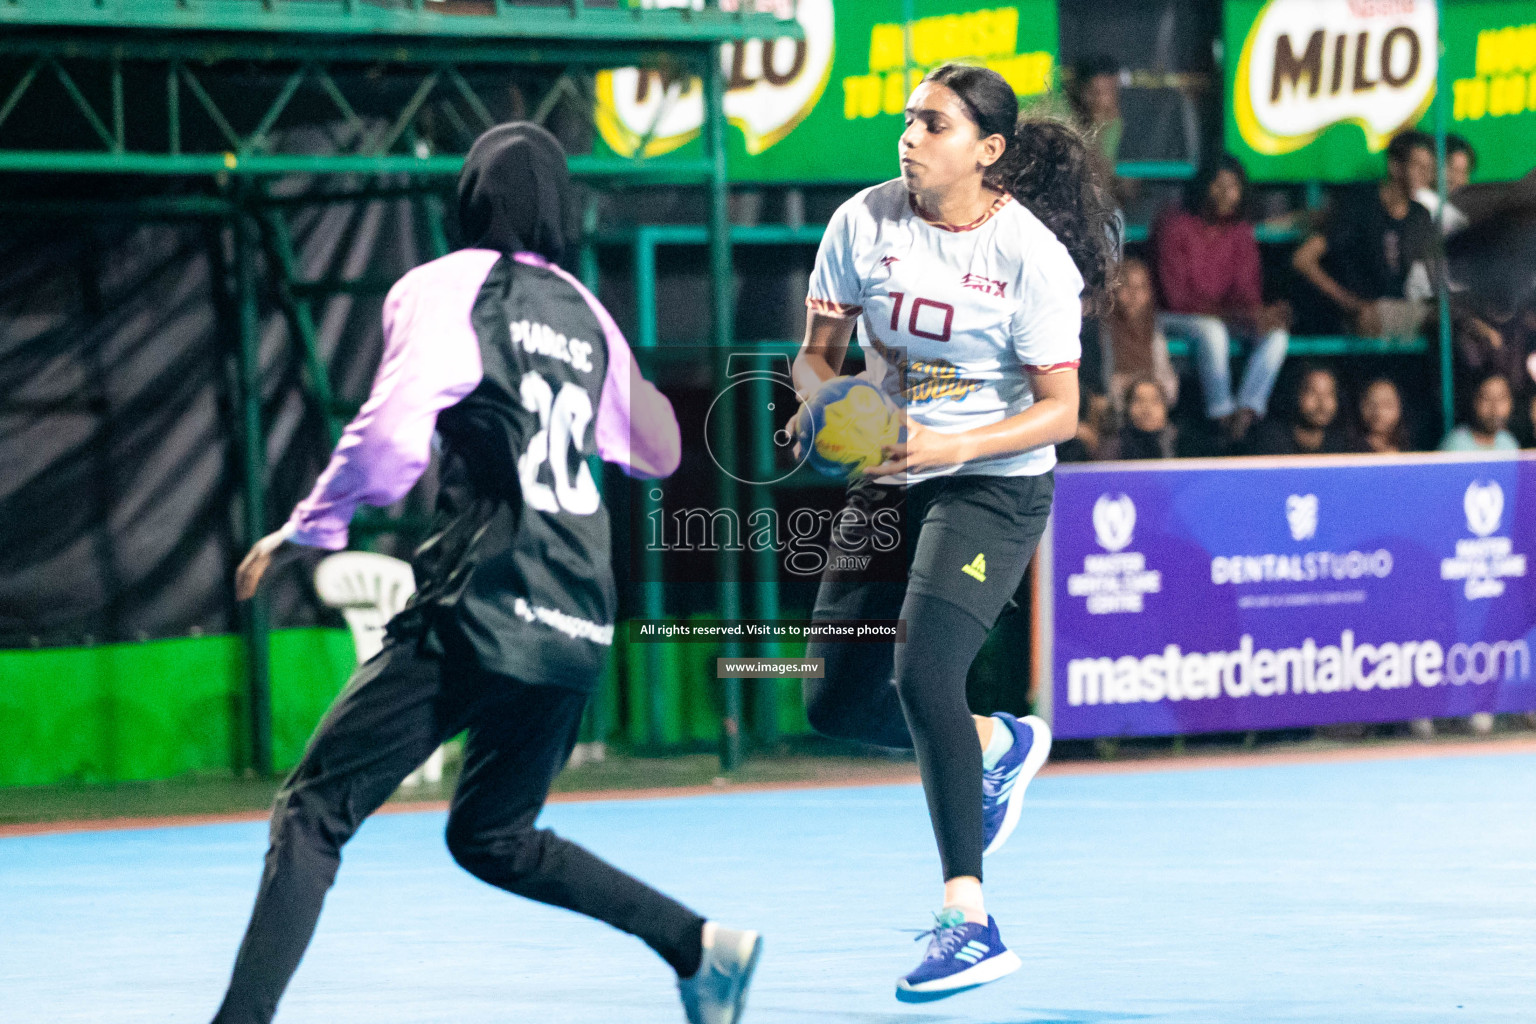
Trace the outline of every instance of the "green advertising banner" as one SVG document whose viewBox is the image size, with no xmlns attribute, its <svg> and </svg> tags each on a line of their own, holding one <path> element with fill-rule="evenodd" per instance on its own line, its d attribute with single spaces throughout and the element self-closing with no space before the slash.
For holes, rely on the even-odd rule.
<svg viewBox="0 0 1536 1024">
<path fill-rule="evenodd" d="M 1516 178 L 1536 167 L 1536 147 L 1529 141 L 1536 128 L 1536 4 L 1528 0 L 1471 0 L 1445 3 L 1442 25 L 1438 4 L 1428 0 L 1229 0 L 1224 6 L 1226 81 L 1226 144 L 1255 180 L 1355 181 L 1379 177 L 1384 171 L 1384 148 L 1397 131 L 1414 126 L 1433 132 L 1437 71 L 1451 85 L 1447 130 L 1466 137 L 1478 154 L 1477 182 Z"/>
<path fill-rule="evenodd" d="M 926 70 L 951 59 L 985 64 L 1004 76 L 1023 99 L 1048 92 L 1055 77 L 1058 37 L 1056 0 L 1023 0 L 1006 6 L 985 0 L 798 0 L 795 13 L 805 38 L 754 40 L 725 47 L 726 112 L 730 125 L 730 167 L 732 180 L 759 182 L 877 182 L 897 175 L 896 149 L 906 95 Z M 698 78 L 667 81 L 659 71 L 625 68 L 600 72 L 596 80 L 599 145 L 623 156 L 655 155 L 698 147 L 703 115 L 702 92 Z M 906 7 L 912 9 L 910 66 L 902 17 Z"/>
</svg>

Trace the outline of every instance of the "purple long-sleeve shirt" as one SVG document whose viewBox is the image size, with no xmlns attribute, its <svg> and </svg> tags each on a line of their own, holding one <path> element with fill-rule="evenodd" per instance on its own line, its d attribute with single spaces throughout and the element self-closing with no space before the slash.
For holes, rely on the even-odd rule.
<svg viewBox="0 0 1536 1024">
<path fill-rule="evenodd" d="M 490 250 L 463 249 L 410 271 L 390 291 L 383 309 L 384 353 L 368 399 L 347 428 L 309 496 L 296 506 L 283 531 L 296 543 L 335 550 L 346 547 L 350 519 L 360 503 L 385 506 L 403 498 L 427 467 L 438 414 L 468 396 L 482 380 L 480 344 L 470 319 L 477 296 L 501 254 Z M 522 264 L 552 270 L 580 293 L 603 327 L 609 358 L 594 429 L 598 455 L 633 476 L 656 478 L 674 473 L 680 460 L 680 433 L 671 402 L 639 374 L 629 347 L 617 325 L 595 297 L 572 276 L 536 254 L 521 251 L 512 257 Z"/>
</svg>

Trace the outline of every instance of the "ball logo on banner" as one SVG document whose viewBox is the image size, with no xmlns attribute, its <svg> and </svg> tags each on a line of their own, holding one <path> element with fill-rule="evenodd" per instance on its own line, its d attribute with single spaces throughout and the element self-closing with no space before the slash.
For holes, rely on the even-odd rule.
<svg viewBox="0 0 1536 1024">
<path fill-rule="evenodd" d="M 803 38 L 754 39 L 722 46 L 722 63 L 726 81 L 724 107 L 727 118 L 743 131 L 747 154 L 757 155 L 784 139 L 815 107 L 829 81 L 834 51 L 833 0 L 797 0 L 793 13 L 803 32 Z M 677 149 L 696 138 L 702 129 L 704 111 L 702 85 L 698 77 L 667 78 L 658 69 L 629 67 L 598 72 L 595 79 L 595 123 L 610 149 L 625 157 L 662 155 Z M 756 10 L 776 9 L 779 5 L 757 0 Z M 748 0 L 737 0 L 734 4 L 722 3 L 722 9 L 733 10 Z"/>
<path fill-rule="evenodd" d="M 1099 546 L 1110 552 L 1119 552 L 1129 545 L 1132 538 L 1136 517 L 1135 505 L 1128 495 L 1123 494 L 1113 497 L 1105 493 L 1099 497 L 1093 508 L 1092 521 Z"/>
<path fill-rule="evenodd" d="M 1441 579 L 1464 581 L 1463 592 L 1467 600 L 1497 598 L 1506 592 L 1506 579 L 1525 577 L 1526 571 L 1526 555 L 1514 553 L 1511 537 L 1493 536 L 1501 524 L 1505 501 L 1503 490 L 1497 481 L 1478 482 L 1473 480 L 1464 491 L 1463 504 L 1468 529 L 1476 538 L 1456 541 L 1456 556 L 1441 560 Z"/>
<path fill-rule="evenodd" d="M 1292 538 L 1296 541 L 1308 540 L 1315 536 L 1318 523 L 1318 500 L 1315 494 L 1298 495 L 1292 494 L 1286 500 L 1286 515 Z"/>
<path fill-rule="evenodd" d="M 1396 132 L 1421 120 L 1434 95 L 1437 68 L 1438 20 L 1435 0 L 1272 0 L 1253 23 L 1243 46 L 1233 84 L 1233 112 L 1243 140 L 1259 154 L 1280 155 L 1302 149 L 1334 123 L 1353 123 L 1363 130 L 1368 151 L 1380 152 Z"/>
<path fill-rule="evenodd" d="M 1497 530 L 1502 516 L 1504 497 L 1502 489 L 1495 480 L 1482 485 L 1475 481 L 1466 490 L 1463 503 L 1469 530 L 1478 537 L 1487 537 Z"/>
</svg>

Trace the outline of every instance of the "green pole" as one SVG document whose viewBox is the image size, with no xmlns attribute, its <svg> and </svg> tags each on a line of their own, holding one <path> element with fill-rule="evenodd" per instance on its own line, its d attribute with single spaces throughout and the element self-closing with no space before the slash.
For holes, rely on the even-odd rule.
<svg viewBox="0 0 1536 1024">
<path fill-rule="evenodd" d="M 283 213 L 279 210 L 266 209 L 261 212 L 268 245 L 282 279 L 280 292 L 290 329 L 299 341 L 302 349 L 311 398 L 321 412 L 330 445 L 334 446 L 340 439 L 343 425 L 337 413 L 337 405 L 326 366 L 319 349 L 318 335 L 309 298 L 294 295 L 292 285 L 299 280 L 297 261 Z"/>
<path fill-rule="evenodd" d="M 596 296 L 599 289 L 599 269 L 595 239 L 599 225 L 599 210 L 596 192 L 589 192 L 584 204 L 581 246 L 579 253 L 579 277 L 586 288 Z"/>
<path fill-rule="evenodd" d="M 584 286 L 594 295 L 598 294 L 600 283 L 595 238 L 598 227 L 599 212 L 596 192 L 589 191 L 584 201 L 580 247 L 578 255 L 578 276 Z M 605 687 L 600 686 L 594 693 L 584 714 L 581 736 L 585 742 L 605 743 L 607 738 L 604 728 L 606 722 Z M 600 493 L 603 489 L 603 474 L 601 461 L 591 457 L 589 464 Z"/>
<path fill-rule="evenodd" d="M 721 48 L 710 46 L 706 68 L 702 69 L 706 123 L 707 157 L 710 162 L 710 262 L 712 338 L 717 383 L 724 384 L 728 376 L 728 359 L 732 345 L 733 282 L 729 218 L 725 120 Z M 739 509 L 738 483 L 734 476 L 736 439 L 734 392 L 727 390 L 719 398 L 721 474 L 718 496 L 720 509 Z M 723 679 L 725 705 L 721 741 L 721 769 L 729 773 L 739 767 L 742 757 L 743 692 L 740 679 Z M 721 619 L 732 620 L 741 617 L 738 553 L 729 542 L 719 551 L 719 598 Z M 739 657 L 740 643 L 728 640 L 723 646 L 723 657 Z"/>
<path fill-rule="evenodd" d="M 421 213 L 423 219 L 430 251 L 434 259 L 446 255 L 450 250 L 446 231 L 442 197 L 435 193 L 428 193 L 420 197 Z"/>
<path fill-rule="evenodd" d="M 637 229 L 634 245 L 634 282 L 637 317 L 636 346 L 640 348 L 654 348 L 658 341 L 658 331 L 656 307 L 656 241 L 654 228 L 642 226 Z"/>
<path fill-rule="evenodd" d="M 773 437 L 776 409 L 769 409 L 774 394 L 772 377 L 757 375 L 752 380 L 751 415 L 751 433 L 752 481 L 772 480 L 775 469 Z M 777 552 L 766 546 L 754 553 L 755 598 L 754 614 L 761 619 L 777 619 L 780 613 L 777 574 Z M 763 678 L 755 683 L 755 733 L 760 744 L 769 748 L 778 742 L 777 714 L 780 680 Z M 759 483 L 752 488 L 754 509 L 773 507 L 773 494 L 771 486 Z M 777 653 L 777 642 L 765 641 L 758 646 L 762 654 L 771 656 Z"/>
<path fill-rule="evenodd" d="M 233 218 L 238 319 L 238 347 L 242 437 L 245 545 L 249 547 L 265 534 L 265 445 L 261 419 L 260 339 L 258 319 L 253 228 L 247 213 L 238 210 Z M 258 777 L 269 777 L 272 773 L 271 717 L 268 604 L 264 593 L 260 592 L 241 608 L 246 657 L 252 768 Z"/>
<path fill-rule="evenodd" d="M 642 617 L 651 620 L 663 618 L 665 611 L 663 551 L 666 533 L 663 523 L 656 548 L 650 544 L 651 523 L 661 521 L 664 511 L 660 484 L 646 484 L 641 491 L 641 579 Z M 658 343 L 655 316 L 655 248 L 649 230 L 643 226 L 638 229 L 634 244 L 632 269 L 637 315 L 634 344 L 638 353 L 651 353 Z M 664 725 L 666 713 L 661 650 L 656 643 L 642 644 L 644 667 L 643 681 L 647 744 L 654 749 L 660 749 L 665 743 Z M 651 372 L 650 361 L 641 356 L 641 372 Z"/>
<path fill-rule="evenodd" d="M 1454 426 L 1453 342 L 1447 267 L 1444 258 L 1444 223 L 1447 201 L 1446 160 L 1445 58 L 1446 50 L 1443 41 L 1445 6 L 1444 0 L 1438 0 L 1437 23 L 1437 76 L 1435 100 L 1435 139 L 1439 204 L 1437 219 L 1437 242 L 1441 265 L 1436 277 L 1439 322 L 1441 395 L 1442 411 L 1442 437 Z"/>
</svg>

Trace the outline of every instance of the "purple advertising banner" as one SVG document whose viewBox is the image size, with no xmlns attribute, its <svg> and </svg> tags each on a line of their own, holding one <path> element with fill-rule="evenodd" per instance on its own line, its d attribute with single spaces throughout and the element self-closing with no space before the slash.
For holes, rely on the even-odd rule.
<svg viewBox="0 0 1536 1024">
<path fill-rule="evenodd" d="M 1041 550 L 1039 598 L 1041 701 L 1060 737 L 1077 738 L 1235 731 L 1536 710 L 1536 580 L 1527 564 L 1536 545 L 1536 458 L 1423 455 L 1419 456 L 1216 460 L 1059 467 L 1051 528 Z"/>
</svg>

